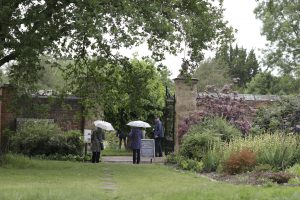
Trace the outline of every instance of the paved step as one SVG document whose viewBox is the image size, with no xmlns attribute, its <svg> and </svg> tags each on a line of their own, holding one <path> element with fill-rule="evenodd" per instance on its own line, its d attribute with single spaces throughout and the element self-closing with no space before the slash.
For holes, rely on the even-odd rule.
<svg viewBox="0 0 300 200">
<path fill-rule="evenodd" d="M 132 163 L 132 157 L 130 156 L 101 156 L 102 162 L 119 163 Z M 164 163 L 165 158 L 163 157 L 157 157 L 153 158 L 141 157 L 141 163 Z"/>
</svg>

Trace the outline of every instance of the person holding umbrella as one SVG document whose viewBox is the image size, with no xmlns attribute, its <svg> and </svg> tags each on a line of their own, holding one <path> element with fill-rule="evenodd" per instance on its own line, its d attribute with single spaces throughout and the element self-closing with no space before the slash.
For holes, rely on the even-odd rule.
<svg viewBox="0 0 300 200">
<path fill-rule="evenodd" d="M 92 132 L 91 139 L 91 143 L 92 159 L 92 163 L 99 163 L 100 157 L 100 153 L 102 149 L 103 151 L 103 145 L 102 140 L 104 140 L 105 139 L 103 134 L 103 130 L 99 127 L 95 127 L 97 128 Z"/>
<path fill-rule="evenodd" d="M 143 138 L 143 136 L 142 131 L 140 127 L 132 127 L 130 134 L 129 132 L 129 137 L 131 140 L 131 147 L 133 151 L 133 164 L 139 164 L 140 162 L 140 155 L 141 141 Z"/>
<path fill-rule="evenodd" d="M 103 130 L 110 131 L 114 131 L 114 129 L 112 125 L 108 122 L 100 120 L 93 121 L 96 128 L 93 132 L 91 136 L 91 143 L 92 159 L 92 163 L 99 163 L 100 157 L 100 153 L 104 148 L 103 144 L 103 140 L 105 140 L 105 136 Z"/>
</svg>

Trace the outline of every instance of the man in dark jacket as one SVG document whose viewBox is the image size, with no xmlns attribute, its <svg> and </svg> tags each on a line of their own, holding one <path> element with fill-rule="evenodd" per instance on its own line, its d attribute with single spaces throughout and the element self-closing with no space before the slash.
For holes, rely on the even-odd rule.
<svg viewBox="0 0 300 200">
<path fill-rule="evenodd" d="M 155 156 L 158 157 L 162 157 L 162 147 L 161 143 L 162 139 L 164 136 L 163 128 L 162 123 L 159 118 L 160 117 L 156 117 L 155 122 L 154 134 L 155 144 Z"/>
<path fill-rule="evenodd" d="M 92 159 L 92 163 L 99 163 L 100 158 L 101 146 L 103 145 L 102 141 L 104 138 L 103 132 L 101 128 L 97 127 L 96 130 L 93 131 L 91 137 L 91 143 Z"/>
<path fill-rule="evenodd" d="M 119 129 L 117 131 L 117 135 L 116 135 L 119 139 L 119 149 L 121 149 L 122 143 L 122 139 L 124 142 L 125 149 L 127 147 L 126 140 L 126 135 L 124 131 Z"/>
<path fill-rule="evenodd" d="M 141 143 L 141 139 L 143 139 L 143 135 L 141 129 L 142 128 L 135 127 L 134 126 L 129 134 L 129 137 L 131 141 L 131 147 L 133 151 L 133 164 L 139 164 L 140 162 L 140 153 Z"/>
</svg>

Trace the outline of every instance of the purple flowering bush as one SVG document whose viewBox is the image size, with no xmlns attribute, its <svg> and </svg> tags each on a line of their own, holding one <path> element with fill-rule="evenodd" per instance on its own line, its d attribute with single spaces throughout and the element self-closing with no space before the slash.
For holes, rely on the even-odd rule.
<svg viewBox="0 0 300 200">
<path fill-rule="evenodd" d="M 256 110 L 249 106 L 243 98 L 238 98 L 234 95 L 224 95 L 219 93 L 215 93 L 218 95 L 205 94 L 205 95 L 198 96 L 197 100 L 197 104 L 199 111 L 196 112 L 187 117 L 180 122 L 178 131 L 179 135 L 179 139 L 181 142 L 182 137 L 187 133 L 191 126 L 198 124 L 203 123 L 204 119 L 208 118 L 219 117 L 225 119 L 235 126 L 242 132 L 243 136 L 248 135 L 251 127 L 250 122 L 246 119 L 253 117 L 256 111 Z"/>
</svg>

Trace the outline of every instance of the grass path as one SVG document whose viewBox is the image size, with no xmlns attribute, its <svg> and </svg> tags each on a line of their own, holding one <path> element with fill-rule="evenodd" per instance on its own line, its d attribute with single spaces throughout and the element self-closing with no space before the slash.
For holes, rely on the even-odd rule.
<svg viewBox="0 0 300 200">
<path fill-rule="evenodd" d="M 108 199 L 149 200 L 160 200 L 164 199 L 181 200 L 213 200 L 217 199 L 224 200 L 270 200 L 300 200 L 300 187 L 285 187 L 279 186 L 269 187 L 247 186 L 238 186 L 212 181 L 206 178 L 190 172 L 181 172 L 169 167 L 157 164 L 140 165 L 124 164 L 113 164 L 103 163 L 97 164 L 54 161 L 34 161 L 19 162 L 9 165 L 0 168 L 0 200 L 60 200 L 64 199 L 77 200 L 103 200 Z"/>
</svg>

